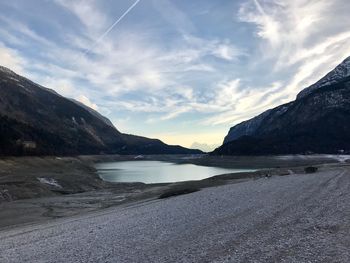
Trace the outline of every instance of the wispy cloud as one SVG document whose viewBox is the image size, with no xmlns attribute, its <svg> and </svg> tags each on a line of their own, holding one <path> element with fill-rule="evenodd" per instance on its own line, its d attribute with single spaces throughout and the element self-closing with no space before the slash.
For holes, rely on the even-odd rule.
<svg viewBox="0 0 350 263">
<path fill-rule="evenodd" d="M 316 81 L 348 56 L 350 52 L 350 32 L 344 21 L 348 20 L 348 12 L 350 5 L 344 1 L 337 0 L 333 1 L 321 0 L 314 1 L 296 0 L 278 1 L 280 0 L 255 0 L 251 2 L 243 3 L 239 11 L 239 19 L 243 22 L 249 23 L 256 26 L 255 32 L 257 37 L 263 41 L 258 42 L 262 59 L 257 59 L 256 65 L 267 63 L 272 65 L 273 73 L 276 79 L 270 79 L 275 82 L 281 74 L 287 75 L 282 86 L 276 92 L 278 97 L 277 102 L 281 103 L 293 100 L 298 92 L 302 89 Z M 337 19 L 333 19 L 336 15 Z"/>
<path fill-rule="evenodd" d="M 55 3 L 65 8 L 70 12 L 76 16 L 89 32 L 88 33 L 94 32 L 98 36 L 99 32 L 105 29 L 108 22 L 108 18 L 103 12 L 99 12 L 99 10 L 96 6 L 97 4 L 95 0 L 76 0 L 72 1 L 68 0 L 54 0 Z M 96 36 L 92 36 L 93 38 Z"/>
<path fill-rule="evenodd" d="M 119 17 L 101 36 L 98 37 L 98 38 L 89 49 L 84 52 L 86 54 L 90 53 L 110 32 L 121 22 L 124 17 L 128 15 L 128 13 L 132 11 L 132 10 L 140 1 L 141 0 L 137 0 Z"/>
<path fill-rule="evenodd" d="M 140 1 L 53 0 L 37 6 L 16 0 L 0 4 L 0 20 L 0 57 L 1 63 L 38 82 L 100 111 L 118 123 L 129 132 L 137 133 L 186 140 L 178 134 L 196 135 L 198 129 L 209 139 L 209 131 L 217 136 L 217 142 L 210 136 L 211 144 L 221 142 L 223 134 L 230 126 L 258 114 L 267 109 L 293 99 L 300 90 L 320 78 L 350 53 L 350 41 L 349 18 L 350 2 L 345 0 L 285 0 L 223 1 L 218 4 L 208 0 L 200 1 L 205 12 L 198 9 L 199 1 L 171 1 L 167 0 Z M 178 130 L 170 137 L 168 130 Z M 25 9 L 32 8 L 30 12 L 22 12 L 26 4 Z M 62 21 L 70 26 L 63 28 Z M 187 140 L 188 147 L 194 141 Z M 213 129 L 220 129 L 220 135 Z"/>
<path fill-rule="evenodd" d="M 19 53 L 15 50 L 7 47 L 2 43 L 0 41 L 0 57 L 1 65 L 9 68 L 19 73 L 23 72 L 23 65 L 27 62 L 18 54 Z"/>
<path fill-rule="evenodd" d="M 175 5 L 176 4 L 171 1 L 167 0 L 153 0 L 152 3 L 156 10 L 157 10 L 164 20 L 168 22 L 173 28 L 173 29 L 178 31 L 183 34 L 194 33 L 197 31 L 196 27 L 187 14 Z"/>
</svg>

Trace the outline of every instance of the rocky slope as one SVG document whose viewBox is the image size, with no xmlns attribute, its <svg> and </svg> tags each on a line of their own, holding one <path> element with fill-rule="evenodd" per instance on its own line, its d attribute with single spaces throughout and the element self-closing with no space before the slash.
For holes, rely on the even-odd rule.
<svg viewBox="0 0 350 263">
<path fill-rule="evenodd" d="M 252 119 L 239 124 L 231 128 L 224 140 L 224 144 L 213 152 L 216 154 L 238 155 L 245 154 L 290 154 L 314 152 L 321 153 L 327 153 L 350 152 L 350 56 L 332 71 L 316 83 L 300 92 L 295 101 L 271 109 Z"/>
<path fill-rule="evenodd" d="M 124 134 L 118 131 L 109 120 L 95 111 L 76 101 L 65 98 L 54 91 L 38 85 L 6 68 L 0 66 L 0 155 L 63 155 L 86 154 L 114 153 L 129 154 L 177 154 L 200 153 L 200 151 L 187 149 L 179 146 L 169 146 L 158 140 L 143 137 Z"/>
<path fill-rule="evenodd" d="M 297 96 L 297 99 L 299 99 L 306 96 L 316 90 L 323 87 L 328 85 L 335 84 L 341 81 L 345 78 L 349 76 L 350 76 L 350 57 L 348 57 L 340 64 L 333 70 L 320 80 L 314 84 L 300 92 Z"/>
</svg>

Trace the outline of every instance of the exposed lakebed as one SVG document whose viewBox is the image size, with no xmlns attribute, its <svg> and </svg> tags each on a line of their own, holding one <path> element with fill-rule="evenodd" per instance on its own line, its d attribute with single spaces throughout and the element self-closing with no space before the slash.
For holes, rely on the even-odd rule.
<svg viewBox="0 0 350 263">
<path fill-rule="evenodd" d="M 160 161 L 124 161 L 120 162 L 112 162 L 100 163 L 96 165 L 96 168 L 100 177 L 104 180 L 110 182 L 140 182 L 149 184 L 152 183 L 167 183 L 184 181 L 195 180 L 200 180 L 217 175 L 228 173 L 248 172 L 255 171 L 254 169 L 239 169 L 225 168 L 201 166 L 192 164 L 178 164 Z"/>
</svg>

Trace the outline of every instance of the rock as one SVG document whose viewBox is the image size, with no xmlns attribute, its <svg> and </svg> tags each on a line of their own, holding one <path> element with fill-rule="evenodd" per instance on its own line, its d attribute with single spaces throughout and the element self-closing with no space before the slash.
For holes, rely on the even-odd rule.
<svg viewBox="0 0 350 263">
<path fill-rule="evenodd" d="M 311 166 L 309 167 L 304 168 L 305 173 L 314 173 L 318 171 L 318 168 L 316 167 Z"/>
</svg>

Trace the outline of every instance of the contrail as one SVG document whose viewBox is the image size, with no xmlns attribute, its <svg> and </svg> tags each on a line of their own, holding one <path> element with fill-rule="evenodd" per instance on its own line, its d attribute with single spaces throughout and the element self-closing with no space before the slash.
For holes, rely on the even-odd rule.
<svg viewBox="0 0 350 263">
<path fill-rule="evenodd" d="M 107 36 L 112 29 L 130 12 L 141 0 L 137 0 L 119 17 L 100 37 L 94 42 L 94 43 L 91 48 L 84 52 L 85 55 L 91 52 L 98 44 L 103 38 Z"/>
</svg>

